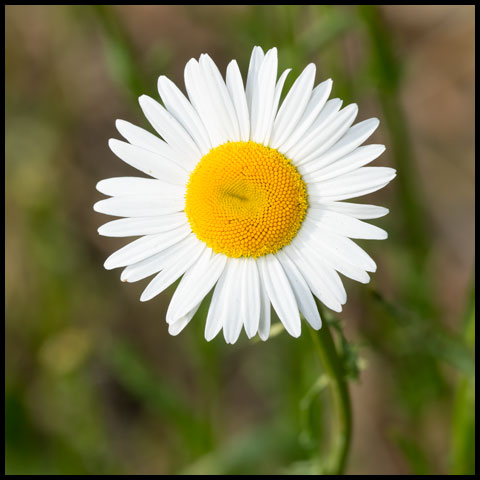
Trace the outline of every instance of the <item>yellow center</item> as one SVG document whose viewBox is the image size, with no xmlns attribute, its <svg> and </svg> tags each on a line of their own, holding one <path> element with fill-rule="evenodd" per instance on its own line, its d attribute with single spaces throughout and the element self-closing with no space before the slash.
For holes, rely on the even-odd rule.
<svg viewBox="0 0 480 480">
<path fill-rule="evenodd" d="M 192 229 L 196 236 L 210 247 L 217 253 L 222 253 L 230 257 L 257 257 L 276 252 L 290 242 L 296 234 L 305 216 L 307 205 L 307 196 L 305 184 L 290 160 L 276 150 L 253 142 L 228 142 L 213 149 L 201 159 L 191 174 L 187 185 L 185 211 Z"/>
</svg>

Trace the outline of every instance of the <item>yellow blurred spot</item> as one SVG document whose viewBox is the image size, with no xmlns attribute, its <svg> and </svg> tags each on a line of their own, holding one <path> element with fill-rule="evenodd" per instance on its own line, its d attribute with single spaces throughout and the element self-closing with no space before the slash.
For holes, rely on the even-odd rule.
<svg viewBox="0 0 480 480">
<path fill-rule="evenodd" d="M 43 365 L 57 374 L 65 374 L 75 369 L 86 358 L 91 346 L 91 339 L 89 334 L 86 330 L 75 327 L 71 327 L 64 330 L 47 340 L 42 346 L 39 353 L 40 360 Z"/>
</svg>

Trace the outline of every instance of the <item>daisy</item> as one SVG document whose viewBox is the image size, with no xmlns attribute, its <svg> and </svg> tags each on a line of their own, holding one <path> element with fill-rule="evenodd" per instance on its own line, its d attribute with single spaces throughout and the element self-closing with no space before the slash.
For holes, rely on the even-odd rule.
<svg viewBox="0 0 480 480">
<path fill-rule="evenodd" d="M 146 95 L 139 98 L 140 106 L 159 137 L 121 119 L 116 122 L 117 129 L 126 141 L 111 139 L 108 145 L 119 158 L 150 177 L 124 177 L 102 180 L 96 185 L 99 192 L 111 197 L 95 203 L 95 211 L 120 218 L 99 227 L 99 234 L 114 237 L 140 237 L 114 253 L 104 263 L 106 269 L 125 267 L 120 278 L 126 282 L 134 282 L 155 275 L 141 295 L 141 302 L 152 299 L 181 277 L 166 314 L 169 334 L 176 335 L 191 321 L 205 296 L 214 288 L 205 327 L 205 338 L 211 341 L 222 329 L 227 344 L 236 342 L 243 327 L 249 339 L 257 334 L 263 341 L 269 337 L 272 306 L 289 334 L 297 338 L 301 332 L 301 314 L 314 329 L 321 328 L 321 320 L 313 295 L 331 309 L 339 313 L 347 298 L 339 273 L 366 284 L 377 265 L 352 239 L 386 239 L 386 231 L 361 220 L 383 217 L 389 210 L 379 206 L 349 203 L 344 200 L 374 192 L 388 184 L 396 175 L 392 168 L 365 166 L 384 152 L 384 145 L 359 146 L 377 129 L 379 122 L 375 117 L 353 125 L 358 109 L 354 103 L 343 108 L 341 99 L 328 99 L 333 84 L 330 79 L 314 87 L 315 65 L 310 63 L 296 80 L 279 107 L 280 99 L 288 69 L 277 78 L 277 51 L 274 47 L 266 53 L 258 46 L 252 51 L 245 88 L 236 60 L 232 60 L 227 68 L 225 80 L 207 53 L 189 61 L 185 68 L 185 85 L 188 98 L 164 75 L 158 79 L 158 89 L 163 105 Z"/>
</svg>

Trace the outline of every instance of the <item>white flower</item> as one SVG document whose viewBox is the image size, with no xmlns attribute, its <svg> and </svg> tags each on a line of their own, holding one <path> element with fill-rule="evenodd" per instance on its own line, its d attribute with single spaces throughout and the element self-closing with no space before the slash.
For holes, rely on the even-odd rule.
<svg viewBox="0 0 480 480">
<path fill-rule="evenodd" d="M 125 162 L 153 178 L 125 177 L 102 180 L 97 185 L 98 190 L 111 198 L 97 202 L 93 208 L 98 212 L 124 218 L 111 221 L 99 228 L 99 234 L 114 237 L 140 237 L 111 255 L 105 262 L 105 269 L 125 267 L 121 275 L 122 281 L 133 282 L 155 275 L 141 295 L 142 302 L 153 298 L 183 275 L 171 300 L 166 317 L 170 333 L 175 336 L 189 323 L 205 296 L 215 286 L 206 322 L 205 339 L 211 340 L 223 329 L 226 342 L 235 343 L 243 326 L 249 339 L 257 334 L 265 341 L 270 333 L 270 303 L 290 335 L 298 337 L 301 331 L 300 311 L 315 330 L 321 328 L 321 320 L 312 294 L 332 310 L 339 312 L 346 301 L 346 293 L 338 273 L 363 283 L 369 283 L 369 273 L 376 270 L 375 261 L 350 239 L 386 239 L 386 231 L 361 220 L 381 217 L 389 212 L 383 207 L 342 202 L 347 199 L 371 193 L 387 185 L 395 177 L 395 170 L 383 167 L 365 167 L 385 150 L 383 145 L 360 146 L 378 126 L 378 119 L 369 119 L 352 126 L 357 114 L 357 105 L 353 104 L 341 109 L 342 100 L 328 100 L 333 81 L 327 80 L 314 87 L 315 65 L 309 64 L 297 79 L 279 108 L 279 101 L 288 70 L 277 79 L 277 51 L 274 47 L 265 54 L 259 46 L 252 51 L 245 89 L 236 60 L 228 65 L 225 82 L 211 58 L 205 54 L 188 62 L 185 69 L 185 82 L 188 98 L 165 76 L 159 77 L 158 88 L 164 106 L 146 95 L 139 98 L 144 114 L 161 138 L 120 119 L 115 124 L 127 142 L 111 139 L 108 146 Z"/>
</svg>

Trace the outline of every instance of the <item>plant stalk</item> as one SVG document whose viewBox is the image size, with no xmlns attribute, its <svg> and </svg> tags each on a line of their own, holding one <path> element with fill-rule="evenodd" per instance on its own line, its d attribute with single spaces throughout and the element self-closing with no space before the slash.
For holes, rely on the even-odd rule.
<svg viewBox="0 0 480 480">
<path fill-rule="evenodd" d="M 352 420 L 350 396 L 347 382 L 345 378 L 345 374 L 341 359 L 337 351 L 328 323 L 324 320 L 322 327 L 318 332 L 310 328 L 311 335 L 317 353 L 319 357 L 325 372 L 329 376 L 330 383 L 329 383 L 332 396 L 332 403 L 336 411 L 336 415 L 338 431 L 331 446 L 331 451 L 327 468 L 327 474 L 343 474 L 345 469 L 347 459 L 350 447 L 352 430 Z"/>
</svg>

